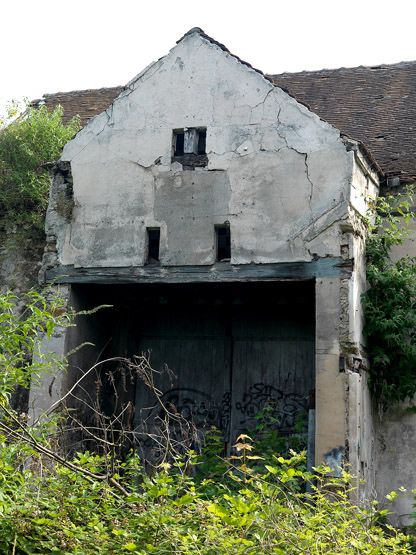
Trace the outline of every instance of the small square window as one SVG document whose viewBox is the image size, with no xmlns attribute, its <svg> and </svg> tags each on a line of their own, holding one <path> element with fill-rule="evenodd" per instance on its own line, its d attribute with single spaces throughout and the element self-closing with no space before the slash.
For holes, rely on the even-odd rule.
<svg viewBox="0 0 416 555">
<path fill-rule="evenodd" d="M 172 144 L 172 162 L 178 162 L 182 164 L 185 169 L 193 169 L 196 167 L 203 167 L 207 165 L 208 160 L 206 154 L 206 128 L 186 128 L 173 131 Z"/>
<path fill-rule="evenodd" d="M 154 264 L 159 262 L 160 235 L 160 228 L 147 228 L 147 251 L 146 264 Z"/>
<path fill-rule="evenodd" d="M 221 225 L 215 225 L 216 247 L 216 261 L 229 261 L 231 258 L 231 245 L 230 224 L 225 224 Z"/>
</svg>

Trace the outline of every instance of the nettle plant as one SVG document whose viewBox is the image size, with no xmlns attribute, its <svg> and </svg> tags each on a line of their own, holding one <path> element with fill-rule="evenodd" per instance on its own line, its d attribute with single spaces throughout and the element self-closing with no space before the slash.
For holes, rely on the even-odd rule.
<svg viewBox="0 0 416 555">
<path fill-rule="evenodd" d="M 369 288 L 363 297 L 365 320 L 365 332 L 367 339 L 367 350 L 370 362 L 370 385 L 373 395 L 384 409 L 395 403 L 413 399 L 416 390 L 416 260 L 408 255 L 395 260 L 392 255 L 393 248 L 402 244 L 409 231 L 409 225 L 414 218 L 412 210 L 412 190 L 405 193 L 380 197 L 370 205 L 372 217 L 368 219 L 369 235 L 367 242 L 367 277 Z"/>
</svg>

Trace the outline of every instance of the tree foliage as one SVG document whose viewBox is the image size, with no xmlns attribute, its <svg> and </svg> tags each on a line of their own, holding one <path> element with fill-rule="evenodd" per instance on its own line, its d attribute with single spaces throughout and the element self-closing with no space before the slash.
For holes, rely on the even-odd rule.
<svg viewBox="0 0 416 555">
<path fill-rule="evenodd" d="M 48 170 L 51 164 L 58 159 L 65 143 L 73 137 L 80 127 L 78 119 L 74 119 L 66 125 L 62 122 L 63 109 L 58 106 L 52 113 L 45 105 L 39 108 L 27 107 L 24 114 L 10 122 L 11 116 L 15 114 L 16 109 L 13 105 L 9 112 L 9 119 L 3 123 L 3 127 L 0 131 L 0 218 L 1 226 L 7 229 L 21 229 L 22 225 L 34 229 L 43 229 L 45 211 L 47 206 L 50 179 Z"/>
<path fill-rule="evenodd" d="M 413 398 L 416 393 L 416 259 L 406 256 L 394 261 L 391 256 L 393 247 L 401 245 L 407 234 L 407 226 L 414 216 L 411 210 L 411 199 L 408 194 L 394 195 L 380 197 L 373 207 L 376 214 L 370 225 L 370 234 L 367 245 L 367 277 L 369 288 L 363 298 L 365 314 L 365 331 L 368 342 L 367 349 L 370 361 L 370 384 L 375 397 L 383 406 Z"/>
</svg>

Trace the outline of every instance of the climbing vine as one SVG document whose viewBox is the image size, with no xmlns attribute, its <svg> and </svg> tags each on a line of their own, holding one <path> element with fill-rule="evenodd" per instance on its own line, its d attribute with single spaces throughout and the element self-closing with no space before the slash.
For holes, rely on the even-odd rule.
<svg viewBox="0 0 416 555">
<path fill-rule="evenodd" d="M 62 120 L 63 112 L 61 106 L 50 112 L 45 105 L 39 108 L 27 107 L 22 115 L 13 120 L 18 109 L 16 105 L 12 105 L 5 119 L 0 120 L 0 226 L 7 231 L 27 229 L 31 232 L 38 230 L 43 230 L 45 212 L 47 204 L 50 178 L 49 173 L 49 166 L 58 159 L 65 143 L 71 139 L 80 128 L 79 120 L 75 118 L 65 125 Z"/>
<path fill-rule="evenodd" d="M 409 225 L 414 216 L 411 208 L 412 204 L 411 191 L 405 193 L 380 197 L 371 207 L 372 218 L 368 221 L 370 233 L 367 244 L 367 277 L 369 288 L 364 296 L 365 328 L 368 343 L 367 347 L 370 363 L 370 386 L 375 397 L 385 409 L 396 402 L 412 399 L 416 393 L 416 259 L 406 256 L 396 259 L 392 255 L 393 248 L 403 243 L 408 233 Z"/>
</svg>

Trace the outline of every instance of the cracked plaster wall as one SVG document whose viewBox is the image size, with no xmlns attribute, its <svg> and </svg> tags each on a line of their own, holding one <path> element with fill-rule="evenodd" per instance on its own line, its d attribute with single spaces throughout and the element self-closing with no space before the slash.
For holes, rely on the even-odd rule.
<svg viewBox="0 0 416 555">
<path fill-rule="evenodd" d="M 161 227 L 160 259 L 162 265 L 211 265 L 214 261 L 214 224 L 230 221 L 232 240 L 232 260 L 234 264 L 307 261 L 317 256 L 339 256 L 340 232 L 338 222 L 348 216 L 355 153 L 347 149 L 338 131 L 251 69 L 195 32 L 181 40 L 167 56 L 154 63 L 133 80 L 107 111 L 94 118 L 64 149 L 62 160 L 70 162 L 72 172 L 74 201 L 71 222 L 62 217 L 51 202 L 47 218 L 49 241 L 57 240 L 57 253 L 49 255 L 46 264 L 73 264 L 78 267 L 99 267 L 142 266 L 145 260 L 146 227 Z M 180 164 L 171 162 L 172 130 L 185 127 L 207 127 L 208 166 L 185 172 Z"/>
<path fill-rule="evenodd" d="M 366 227 L 361 217 L 368 211 L 367 199 L 378 197 L 378 178 L 358 151 L 354 164 L 348 220 L 342 226 L 341 254 L 345 259 L 352 258 L 354 262 L 354 269 L 350 278 L 341 280 L 340 301 L 341 316 L 340 327 L 340 342 L 341 352 L 345 359 L 346 423 L 346 430 L 349 468 L 356 478 L 354 495 L 357 502 L 365 504 L 376 496 L 376 453 L 374 408 L 369 389 L 367 372 L 368 364 L 365 348 L 365 338 L 363 333 L 364 317 L 361 299 L 367 287 L 365 250 L 366 236 Z"/>
<path fill-rule="evenodd" d="M 375 417 L 376 431 L 376 459 L 377 463 L 376 476 L 376 486 L 378 498 L 382 504 L 386 504 L 385 496 L 393 490 L 404 489 L 388 508 L 392 513 L 389 518 L 392 524 L 399 526 L 410 526 L 413 521 L 412 515 L 414 511 L 414 496 L 412 492 L 416 487 L 414 455 L 416 446 L 416 416 L 413 410 L 409 410 L 409 406 L 414 406 L 415 401 L 411 402 L 398 404 L 379 414 Z"/>
</svg>

